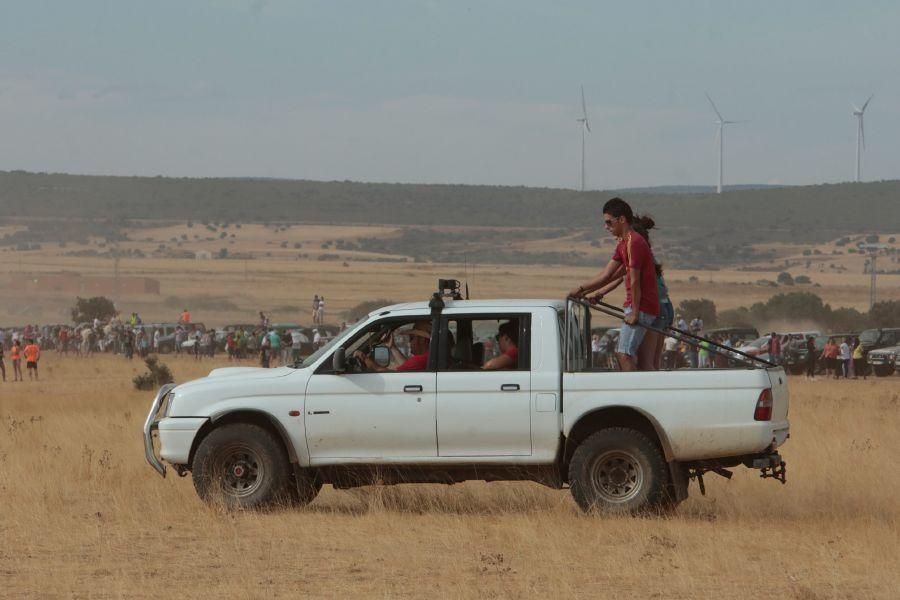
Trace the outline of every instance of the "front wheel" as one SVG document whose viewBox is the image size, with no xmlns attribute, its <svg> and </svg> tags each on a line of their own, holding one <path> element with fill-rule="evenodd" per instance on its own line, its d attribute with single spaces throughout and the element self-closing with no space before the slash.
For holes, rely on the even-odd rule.
<svg viewBox="0 0 900 600">
<path fill-rule="evenodd" d="M 204 501 L 211 502 L 222 501 L 228 508 L 258 508 L 291 503 L 296 499 L 295 484 L 288 458 L 280 440 L 267 430 L 255 424 L 243 423 L 233 423 L 217 428 L 204 438 L 196 451 L 192 465 L 193 483 L 198 494 Z"/>
<path fill-rule="evenodd" d="M 886 377 L 892 375 L 894 371 L 894 366 L 890 365 L 884 366 L 880 365 L 873 367 L 874 373 L 877 377 Z"/>
<path fill-rule="evenodd" d="M 665 460 L 658 446 L 643 433 L 629 428 L 607 428 L 594 433 L 587 438 L 576 448 L 569 466 L 569 480 L 571 493 L 579 507 L 586 512 L 594 510 L 616 514 L 633 514 L 651 510 L 665 510 L 673 503 L 668 493 L 668 473 Z"/>
</svg>

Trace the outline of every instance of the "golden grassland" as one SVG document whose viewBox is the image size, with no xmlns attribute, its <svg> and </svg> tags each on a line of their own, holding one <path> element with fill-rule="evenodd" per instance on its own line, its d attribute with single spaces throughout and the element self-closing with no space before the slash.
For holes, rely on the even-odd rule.
<svg viewBox="0 0 900 600">
<path fill-rule="evenodd" d="M 692 483 L 691 497 L 669 518 L 617 518 L 581 515 L 566 490 L 550 490 L 534 484 L 472 482 L 455 486 L 405 486 L 338 491 L 328 488 L 306 509 L 227 513 L 199 502 L 189 479 L 159 478 L 144 460 L 140 431 L 152 394 L 133 390 L 130 380 L 144 365 L 115 357 L 63 358 L 47 352 L 41 363 L 41 382 L 0 383 L 0 596 L 12 598 L 178 597 L 182 598 L 387 597 L 511 598 L 530 597 L 607 598 L 896 598 L 900 589 L 900 467 L 900 377 L 864 381 L 792 380 L 792 438 L 782 450 L 789 468 L 785 487 L 740 468 L 731 482 L 710 475 L 705 498 Z M 169 360 L 178 381 L 196 378 L 227 361 Z"/>
</svg>

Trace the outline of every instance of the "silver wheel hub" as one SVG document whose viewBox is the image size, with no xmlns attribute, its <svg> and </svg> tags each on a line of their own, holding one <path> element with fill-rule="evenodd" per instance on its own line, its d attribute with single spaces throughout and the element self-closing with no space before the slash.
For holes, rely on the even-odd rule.
<svg viewBox="0 0 900 600">
<path fill-rule="evenodd" d="M 605 502 L 614 504 L 625 503 L 633 499 L 640 494 L 644 481 L 644 470 L 636 457 L 627 452 L 619 450 L 603 452 L 595 458 L 590 467 L 590 479 L 596 495 Z"/>
<path fill-rule="evenodd" d="M 222 490 L 225 495 L 233 497 L 242 497 L 249 496 L 257 490 L 265 479 L 265 469 L 260 458 L 252 448 L 242 445 L 234 445 L 223 449 L 217 470 L 222 476 Z"/>
</svg>

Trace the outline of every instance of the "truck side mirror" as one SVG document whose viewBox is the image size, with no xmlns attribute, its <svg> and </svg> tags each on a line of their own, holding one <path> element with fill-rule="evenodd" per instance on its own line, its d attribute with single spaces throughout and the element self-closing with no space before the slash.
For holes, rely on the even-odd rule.
<svg viewBox="0 0 900 600">
<path fill-rule="evenodd" d="M 391 358 L 389 348 L 386 346 L 380 345 L 373 348 L 373 361 L 380 367 L 389 367 Z"/>
<path fill-rule="evenodd" d="M 333 371 L 337 373 L 341 373 L 346 371 L 346 360 L 345 349 L 339 346 L 335 351 L 332 358 Z"/>
</svg>

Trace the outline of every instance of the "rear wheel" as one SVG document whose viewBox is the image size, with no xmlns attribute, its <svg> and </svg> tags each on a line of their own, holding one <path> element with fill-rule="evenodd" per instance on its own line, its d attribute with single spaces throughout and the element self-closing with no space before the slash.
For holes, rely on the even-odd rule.
<svg viewBox="0 0 900 600">
<path fill-rule="evenodd" d="M 637 513 L 650 510 L 665 510 L 671 508 L 674 501 L 668 492 L 668 473 L 664 457 L 658 446 L 641 432 L 626 428 L 607 428 L 594 433 L 584 440 L 575 451 L 569 466 L 570 490 L 579 507 L 586 511 L 595 510 L 608 513 Z"/>
<path fill-rule="evenodd" d="M 215 429 L 203 439 L 195 454 L 192 466 L 193 483 L 199 496 L 208 503 L 220 501 L 230 508 L 258 508 L 291 503 L 298 497 L 290 463 L 280 440 L 262 426 L 246 423 L 231 423 Z"/>
</svg>

